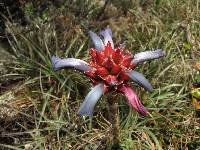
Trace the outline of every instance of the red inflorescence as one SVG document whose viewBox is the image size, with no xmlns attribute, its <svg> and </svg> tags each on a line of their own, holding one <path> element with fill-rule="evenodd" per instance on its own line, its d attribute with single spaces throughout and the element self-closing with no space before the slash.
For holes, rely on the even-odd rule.
<svg viewBox="0 0 200 150">
<path fill-rule="evenodd" d="M 130 79 L 126 74 L 127 70 L 132 70 L 137 66 L 131 63 L 133 56 L 129 51 L 124 48 L 121 48 L 113 49 L 110 42 L 109 41 L 106 47 L 105 45 L 105 49 L 102 51 L 97 51 L 97 50 L 93 48 L 90 50 L 90 54 L 92 58 L 92 60 L 88 63 L 94 68 L 96 68 L 92 71 L 86 73 L 92 80 L 94 84 L 97 84 L 103 81 L 105 85 L 105 91 L 108 92 L 112 90 L 118 90 L 122 84 Z"/>
</svg>

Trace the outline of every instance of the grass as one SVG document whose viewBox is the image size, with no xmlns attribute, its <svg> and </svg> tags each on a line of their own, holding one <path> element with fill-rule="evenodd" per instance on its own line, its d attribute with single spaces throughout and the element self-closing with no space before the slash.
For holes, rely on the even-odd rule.
<svg viewBox="0 0 200 150">
<path fill-rule="evenodd" d="M 142 118 L 126 104 L 125 100 L 121 95 L 120 102 L 121 148 L 125 150 L 134 149 L 150 149 L 155 150 L 168 149 L 172 150 L 181 149 L 200 149 L 199 128 L 199 119 L 196 115 L 189 96 L 192 83 L 196 79 L 197 70 L 194 70 L 194 63 L 199 61 L 199 55 L 195 54 L 199 50 L 200 42 L 200 36 L 199 32 L 200 28 L 200 1 L 198 0 L 164 0 L 148 1 L 144 0 L 132 2 L 128 0 L 126 1 L 108 1 L 106 5 L 102 2 L 84 2 L 77 0 L 71 4 L 67 1 L 59 7 L 49 6 L 48 11 L 43 11 L 41 16 L 34 12 L 30 12 L 27 18 L 34 17 L 29 20 L 28 26 L 24 27 L 12 22 L 7 21 L 6 26 L 6 32 L 10 45 L 10 51 L 14 59 L 5 64 L 9 72 L 1 75 L 2 80 L 0 102 L 1 106 L 0 111 L 1 115 L 0 144 L 1 149 L 77 149 L 111 149 L 110 132 L 105 98 L 103 98 L 96 107 L 93 120 L 79 117 L 76 112 L 90 89 L 89 80 L 80 73 L 70 70 L 63 70 L 59 72 L 54 72 L 51 65 L 50 56 L 55 55 L 62 57 L 71 57 L 80 58 L 86 60 L 90 60 L 88 50 L 92 45 L 87 34 L 88 30 L 98 31 L 108 26 L 111 27 L 114 34 L 115 46 L 125 41 L 127 49 L 135 53 L 146 50 L 160 48 L 164 49 L 167 54 L 165 58 L 140 65 L 136 70 L 143 73 L 150 81 L 155 89 L 154 93 L 147 93 L 142 89 L 133 84 L 140 96 L 145 106 L 149 109 L 151 116 L 146 118 Z M 31 6 L 29 2 L 27 6 Z"/>
</svg>

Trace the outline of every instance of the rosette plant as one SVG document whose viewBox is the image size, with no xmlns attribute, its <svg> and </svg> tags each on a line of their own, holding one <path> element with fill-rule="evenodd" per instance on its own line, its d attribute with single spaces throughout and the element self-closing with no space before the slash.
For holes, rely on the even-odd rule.
<svg viewBox="0 0 200 150">
<path fill-rule="evenodd" d="M 142 52 L 135 54 L 130 53 L 123 45 L 118 46 L 120 47 L 115 47 L 112 38 L 112 32 L 110 28 L 108 28 L 100 32 L 100 36 L 89 30 L 89 34 L 93 42 L 95 48 L 90 49 L 91 60 L 88 62 L 78 59 L 74 58 L 70 58 L 62 59 L 53 55 L 52 62 L 54 70 L 59 70 L 65 68 L 69 68 L 77 70 L 81 72 L 91 79 L 92 84 L 93 82 L 93 87 L 86 97 L 79 110 L 78 113 L 82 116 L 86 115 L 92 117 L 96 103 L 99 101 L 104 94 L 110 93 L 112 94 L 119 93 L 125 96 L 128 101 L 137 112 L 145 117 L 149 114 L 146 108 L 142 104 L 138 96 L 134 90 L 127 84 L 130 80 L 138 84 L 151 93 L 154 90 L 148 80 L 140 73 L 134 70 L 138 64 L 148 60 L 157 59 L 162 57 L 166 54 L 163 50 L 159 49 L 152 51 L 148 51 Z M 117 111 L 109 112 L 110 113 L 117 113 Z M 116 102 L 116 97 L 112 100 Z M 112 125 L 115 126 L 116 120 L 114 124 Z"/>
<path fill-rule="evenodd" d="M 70 58 L 62 59 L 58 57 L 54 56 L 52 58 L 52 62 L 54 70 L 58 70 L 66 68 L 71 68 L 79 71 L 83 73 L 90 78 L 94 86 L 90 92 L 89 92 L 81 106 L 78 113 L 81 115 L 92 116 L 96 103 L 100 100 L 101 96 L 107 93 L 114 92 L 120 93 L 124 95 L 135 110 L 142 115 L 145 116 L 149 113 L 142 104 L 134 90 L 129 86 L 127 84 L 128 81 L 132 81 L 138 84 L 151 93 L 154 90 L 148 80 L 140 73 L 134 70 L 138 64 L 148 60 L 157 59 L 163 57 L 166 53 L 161 49 L 153 51 L 147 51 L 138 53 L 134 55 L 127 50 L 126 48 L 121 45 L 114 49 L 114 44 L 112 38 L 112 32 L 110 28 L 100 31 L 100 35 L 103 37 L 103 41 L 98 35 L 91 31 L 88 32 L 94 44 L 95 48 L 90 48 L 91 62 L 86 62 L 82 60 L 74 58 Z"/>
</svg>

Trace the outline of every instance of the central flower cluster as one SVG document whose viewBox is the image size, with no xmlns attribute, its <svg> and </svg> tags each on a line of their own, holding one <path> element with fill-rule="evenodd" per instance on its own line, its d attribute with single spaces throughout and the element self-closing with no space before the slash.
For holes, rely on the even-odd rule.
<svg viewBox="0 0 200 150">
<path fill-rule="evenodd" d="M 112 90 L 118 90 L 118 89 L 124 82 L 129 80 L 131 78 L 126 74 L 127 70 L 133 70 L 136 66 L 137 65 L 130 63 L 133 59 L 133 55 L 127 50 L 125 48 L 119 47 L 115 49 L 113 49 L 110 42 L 108 42 L 103 51 L 98 51 L 94 48 L 90 49 L 90 54 L 92 58 L 92 61 L 88 63 L 94 68 L 92 71 L 85 72 L 92 80 L 94 84 L 96 84 L 102 81 L 105 83 L 105 91 L 108 92 Z"/>
</svg>

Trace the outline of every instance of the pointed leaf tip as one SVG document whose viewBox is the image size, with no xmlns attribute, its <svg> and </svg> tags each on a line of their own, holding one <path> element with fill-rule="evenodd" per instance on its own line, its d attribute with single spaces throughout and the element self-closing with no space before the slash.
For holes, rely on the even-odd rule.
<svg viewBox="0 0 200 150">
<path fill-rule="evenodd" d="M 102 95 L 103 95 L 104 91 L 104 86 L 101 82 L 100 84 L 96 85 L 88 94 L 85 99 L 83 103 L 82 103 L 78 112 L 79 115 L 83 116 L 87 116 L 92 117 L 93 115 L 94 108 L 96 104 Z"/>
<path fill-rule="evenodd" d="M 143 106 L 138 97 L 136 93 L 129 87 L 124 86 L 120 89 L 121 91 L 124 95 L 125 95 L 129 102 L 135 110 L 139 113 L 144 116 L 147 116 L 149 113 L 145 107 Z"/>
<path fill-rule="evenodd" d="M 93 69 L 88 63 L 84 61 L 79 59 L 71 58 L 62 59 L 56 56 L 52 56 L 51 59 L 53 67 L 55 71 L 60 70 L 66 68 L 72 68 L 76 69 L 80 71 L 86 72 L 88 71 L 92 71 Z"/>
<path fill-rule="evenodd" d="M 56 56 L 52 56 L 51 59 L 54 71 L 60 70 L 56 67 L 56 63 L 58 63 L 61 59 L 60 58 Z"/>
<path fill-rule="evenodd" d="M 89 31 L 89 35 L 91 38 L 94 44 L 96 49 L 99 51 L 103 51 L 105 47 L 104 48 L 104 44 L 99 36 L 97 36 L 97 34 L 91 31 Z"/>
<path fill-rule="evenodd" d="M 166 55 L 165 51 L 162 50 L 162 49 L 158 49 L 154 51 L 148 51 L 142 52 L 135 54 L 135 55 L 132 61 L 130 62 L 134 64 L 142 63 L 142 62 L 154 59 L 158 59 L 165 56 Z"/>
<path fill-rule="evenodd" d="M 141 86 L 145 89 L 150 92 L 153 92 L 153 87 L 152 86 L 149 82 L 143 75 L 143 74 L 140 73 L 135 71 L 128 71 L 127 74 L 133 81 Z"/>
<path fill-rule="evenodd" d="M 109 41 L 110 42 L 113 49 L 114 49 L 114 44 L 112 38 L 112 30 L 109 28 L 108 28 L 104 30 L 99 33 L 104 37 L 104 43 L 106 47 Z"/>
</svg>

